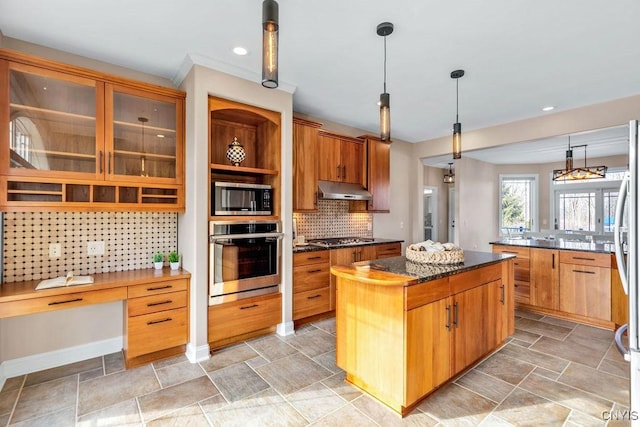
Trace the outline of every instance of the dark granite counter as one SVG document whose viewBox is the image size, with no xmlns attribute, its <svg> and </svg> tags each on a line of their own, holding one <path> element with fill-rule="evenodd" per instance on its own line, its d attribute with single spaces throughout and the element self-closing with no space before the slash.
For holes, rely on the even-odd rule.
<svg viewBox="0 0 640 427">
<path fill-rule="evenodd" d="M 556 249 L 564 250 L 581 251 L 600 253 L 615 253 L 614 243 L 601 243 L 577 241 L 569 241 L 561 239 L 554 240 L 540 239 L 508 239 L 491 242 L 489 244 L 495 244 L 511 246 L 516 246 L 533 248 Z"/>
<path fill-rule="evenodd" d="M 403 256 L 354 263 L 350 266 L 337 266 L 340 267 L 348 267 L 356 273 L 358 279 L 366 279 L 369 272 L 376 283 L 383 284 L 386 280 L 380 277 L 379 273 L 384 272 L 389 273 L 389 284 L 393 284 L 397 285 L 404 280 L 404 285 L 414 284 L 433 280 L 486 266 L 492 264 L 502 262 L 503 260 L 515 257 L 515 255 L 505 254 L 496 254 L 484 252 L 464 251 L 464 263 L 449 265 L 440 265 L 416 263 L 408 260 Z M 404 279 L 397 276 L 405 276 Z"/>
<path fill-rule="evenodd" d="M 374 238 L 374 241 L 370 242 L 366 242 L 355 244 L 350 244 L 338 245 L 329 247 L 317 246 L 311 244 L 307 244 L 303 246 L 294 246 L 293 253 L 306 252 L 310 252 L 326 250 L 360 246 L 370 246 L 391 243 L 401 243 L 405 240 L 394 239 Z"/>
</svg>

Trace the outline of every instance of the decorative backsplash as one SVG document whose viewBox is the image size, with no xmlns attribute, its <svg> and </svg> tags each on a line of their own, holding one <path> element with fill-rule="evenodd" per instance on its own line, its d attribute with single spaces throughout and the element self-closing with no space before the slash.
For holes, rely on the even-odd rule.
<svg viewBox="0 0 640 427">
<path fill-rule="evenodd" d="M 294 217 L 297 223 L 297 229 L 298 235 L 303 235 L 307 240 L 319 238 L 338 237 L 373 237 L 373 231 L 368 230 L 368 225 L 373 223 L 373 215 L 368 213 L 349 213 L 349 202 L 341 200 L 328 200 L 320 199 L 318 202 L 318 213 L 295 213 Z"/>
<path fill-rule="evenodd" d="M 152 267 L 151 255 L 156 252 L 167 253 L 172 250 L 177 250 L 177 213 L 135 212 L 29 212 L 25 213 L 4 213 L 3 282 L 46 279 L 65 275 L 69 270 L 77 275 L 81 275 L 148 268 Z M 105 254 L 100 256 L 87 256 L 87 244 L 91 241 L 105 241 Z M 61 256 L 57 258 L 49 258 L 49 243 L 61 243 Z"/>
</svg>

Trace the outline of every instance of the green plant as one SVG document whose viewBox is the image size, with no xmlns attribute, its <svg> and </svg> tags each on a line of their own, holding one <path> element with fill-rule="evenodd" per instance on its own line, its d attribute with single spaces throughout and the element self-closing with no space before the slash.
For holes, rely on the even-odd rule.
<svg viewBox="0 0 640 427">
<path fill-rule="evenodd" d="M 179 256 L 177 252 L 175 251 L 171 251 L 168 255 L 168 260 L 170 263 L 174 263 L 179 262 Z"/>
<path fill-rule="evenodd" d="M 153 255 L 153 262 L 163 262 L 163 258 L 164 258 L 163 254 L 159 252 L 158 252 Z"/>
</svg>

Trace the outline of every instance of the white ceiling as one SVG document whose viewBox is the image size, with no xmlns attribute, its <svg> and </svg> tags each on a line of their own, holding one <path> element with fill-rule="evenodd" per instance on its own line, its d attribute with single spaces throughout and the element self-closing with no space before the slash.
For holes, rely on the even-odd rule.
<svg viewBox="0 0 640 427">
<path fill-rule="evenodd" d="M 552 104 L 559 111 L 619 98 L 640 94 L 640 25 L 640 0 L 542 0 L 530 1 L 496 0 L 487 1 L 385 0 L 280 0 L 280 86 L 295 85 L 293 110 L 374 132 L 378 131 L 378 96 L 382 90 L 383 40 L 375 32 L 378 23 L 390 20 L 396 29 L 387 39 L 388 64 L 387 91 L 391 94 L 392 136 L 413 143 L 449 134 L 455 118 L 455 82 L 449 76 L 452 70 L 463 68 L 467 73 L 460 81 L 460 120 L 465 131 L 542 115 L 541 107 Z M 0 29 L 4 35 L 172 79 L 177 79 L 187 57 L 259 81 L 261 57 L 261 0 L 0 0 Z M 249 55 L 240 58 L 230 51 L 239 44 L 249 49 Z"/>
</svg>

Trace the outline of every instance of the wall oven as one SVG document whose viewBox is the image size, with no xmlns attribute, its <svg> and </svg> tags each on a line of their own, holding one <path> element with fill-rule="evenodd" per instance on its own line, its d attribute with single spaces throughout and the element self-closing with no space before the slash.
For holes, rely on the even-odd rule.
<svg viewBox="0 0 640 427">
<path fill-rule="evenodd" d="M 213 305 L 255 296 L 278 292 L 281 279 L 281 242 L 283 235 L 280 221 L 262 220 L 252 221 L 211 221 L 209 231 L 209 305 Z"/>
<path fill-rule="evenodd" d="M 272 215 L 272 189 L 271 185 L 250 183 L 218 182 L 213 182 L 211 188 L 211 215 Z"/>
</svg>

